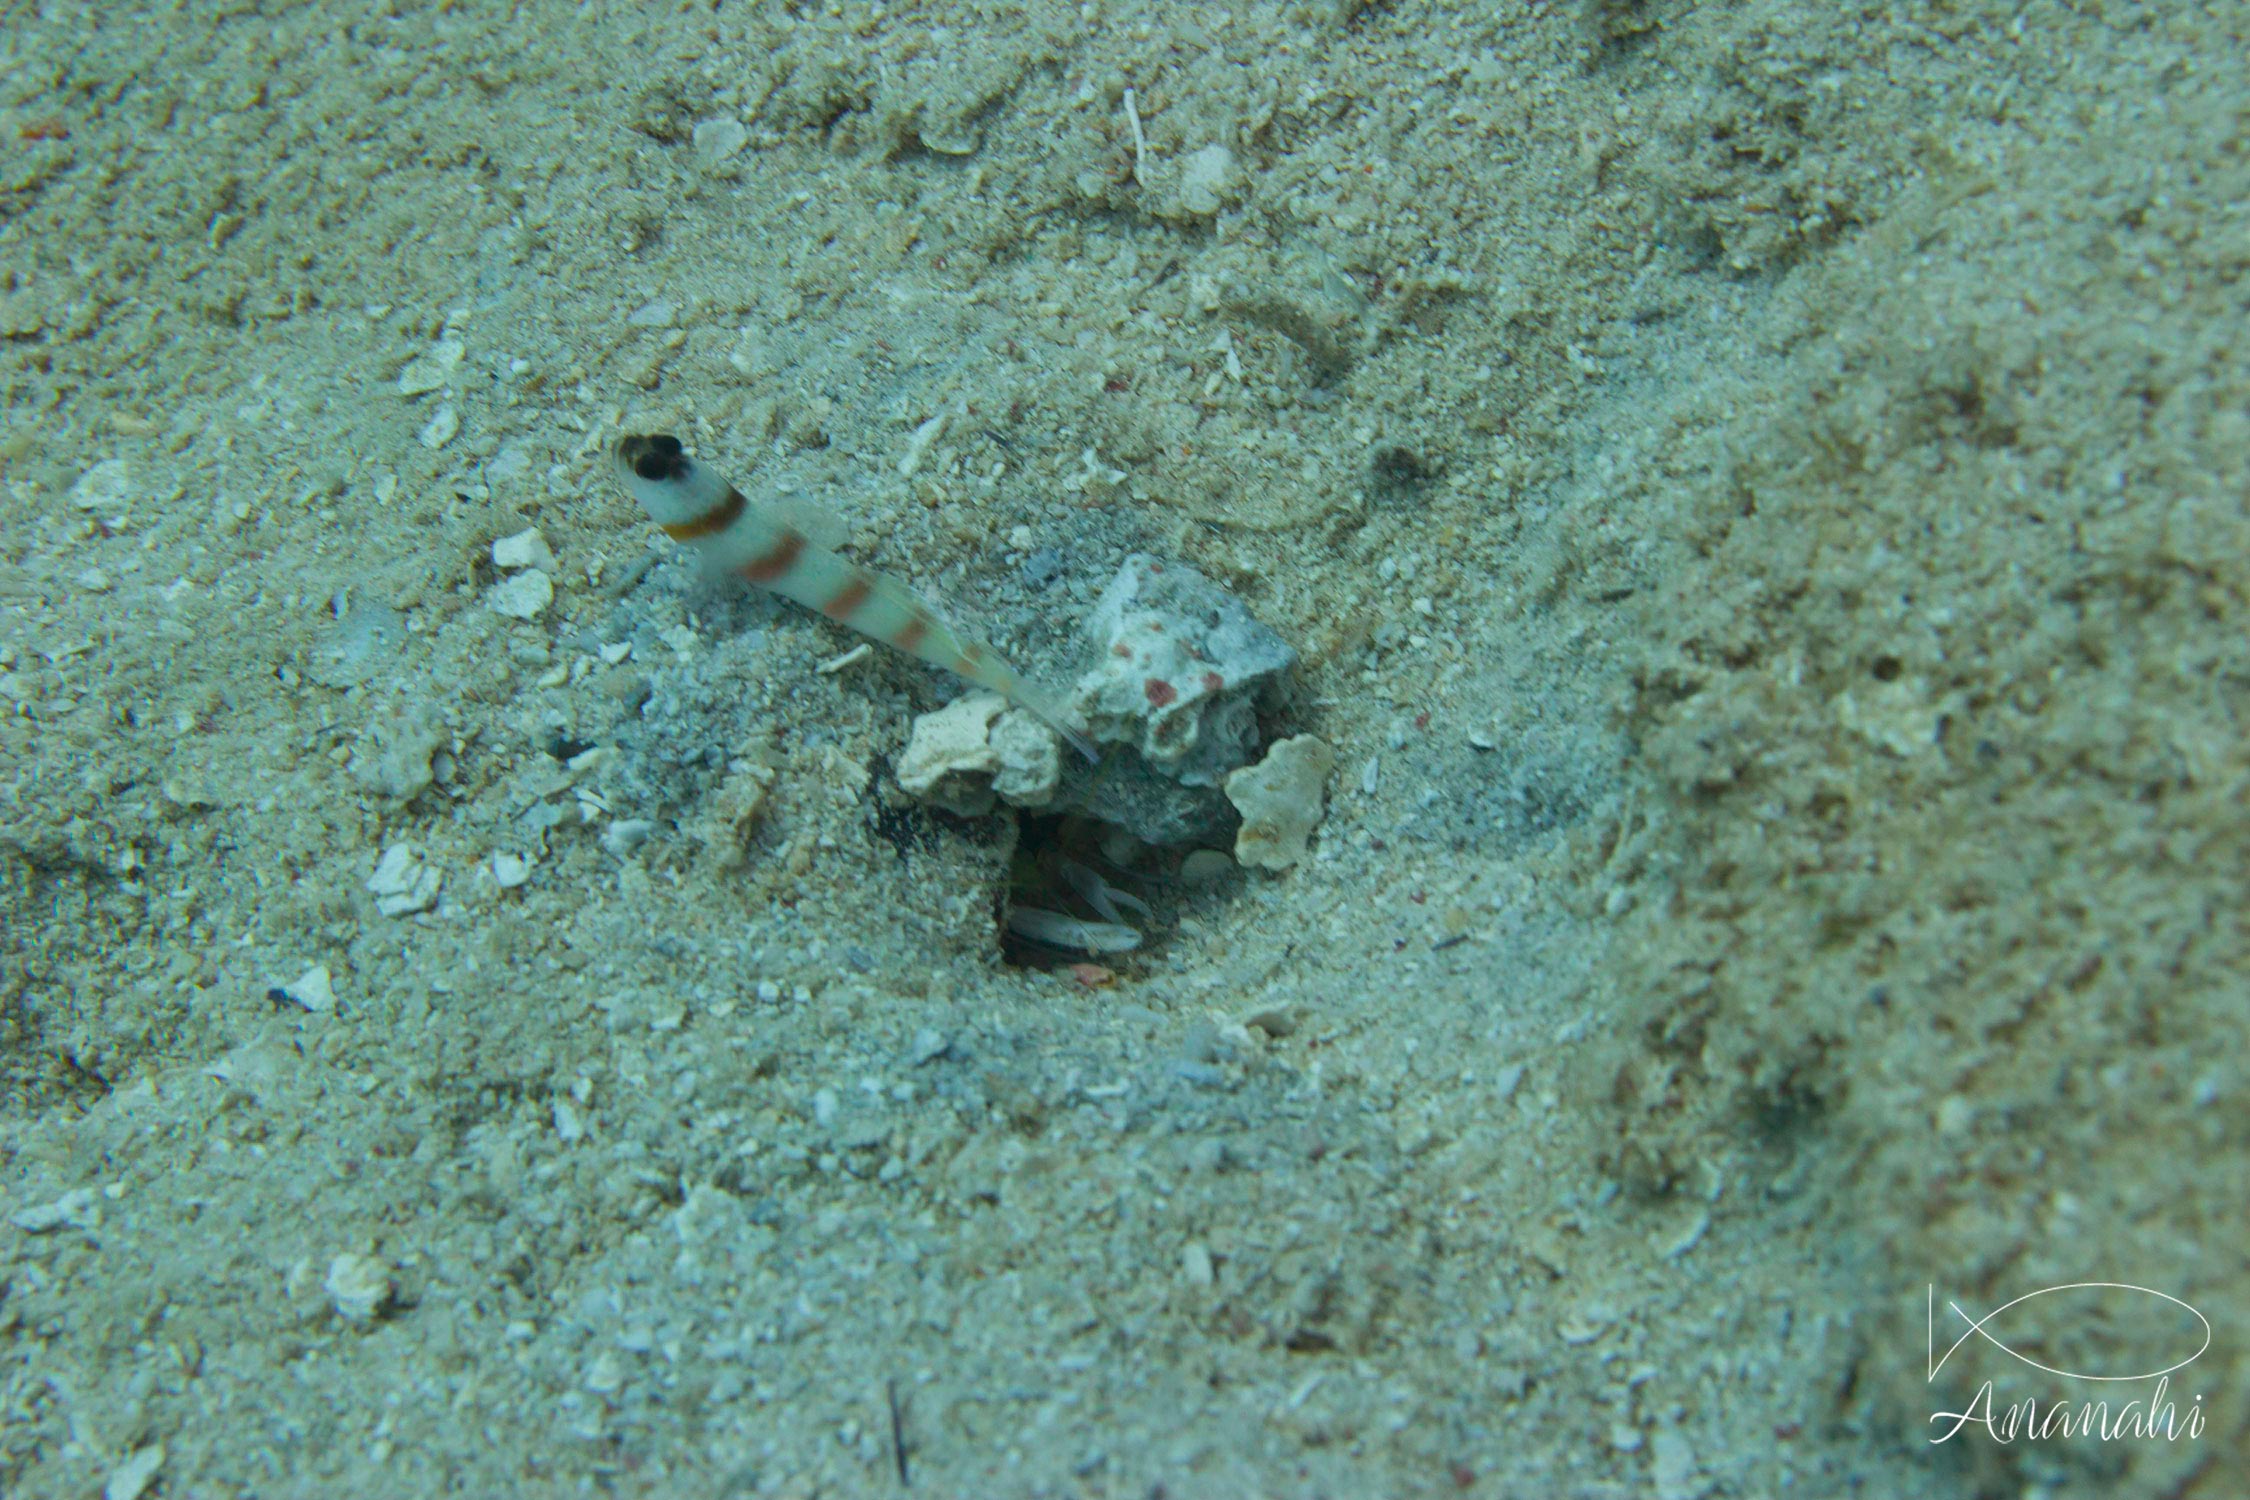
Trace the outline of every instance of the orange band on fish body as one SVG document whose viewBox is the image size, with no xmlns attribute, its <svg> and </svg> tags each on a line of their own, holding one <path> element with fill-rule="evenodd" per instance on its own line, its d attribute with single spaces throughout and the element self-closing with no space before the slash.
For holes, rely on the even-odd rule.
<svg viewBox="0 0 2250 1500">
<path fill-rule="evenodd" d="M 1022 681 L 1014 669 L 974 638 L 958 632 L 901 583 L 857 566 L 761 511 L 740 490 L 689 458 L 678 439 L 664 435 L 627 435 L 612 450 L 620 482 L 667 535 L 748 580 L 978 685 L 999 692 L 1053 729 L 1090 761 L 1099 758 L 1092 745 L 1066 722 L 1057 704 Z"/>
</svg>

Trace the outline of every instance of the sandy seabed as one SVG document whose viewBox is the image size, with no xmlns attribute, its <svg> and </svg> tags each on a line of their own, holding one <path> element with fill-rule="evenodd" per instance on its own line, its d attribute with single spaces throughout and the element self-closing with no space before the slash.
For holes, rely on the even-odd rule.
<svg viewBox="0 0 2250 1500">
<path fill-rule="evenodd" d="M 2250 1489 L 2246 878 L 2250 878 L 2250 7 L 2087 0 L 1287 4 L 56 4 L 0 15 L 0 1493 L 12 1496 L 528 1495 L 2237 1497 Z M 997 927 L 1042 828 L 918 807 L 891 774 L 911 721 L 959 684 L 852 638 L 816 616 L 696 573 L 615 487 L 607 448 L 665 429 L 817 537 L 919 587 L 1045 680 L 1069 680 L 1094 598 L 1129 553 L 1178 559 L 1225 585 L 1302 656 L 1264 728 L 1335 746 L 1325 820 L 1297 866 L 1182 882 L 1161 855 L 1124 877 L 1154 909 L 1142 948 L 1089 967 L 1016 963 Z M 2004 1413 L 2147 1400 L 2167 1364 L 2168 1433 L 2028 1435 Z"/>
</svg>

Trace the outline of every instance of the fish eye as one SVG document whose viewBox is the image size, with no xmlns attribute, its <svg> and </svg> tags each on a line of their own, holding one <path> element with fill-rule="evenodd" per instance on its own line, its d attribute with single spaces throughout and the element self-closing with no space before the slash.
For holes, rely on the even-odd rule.
<svg viewBox="0 0 2250 1500">
<path fill-rule="evenodd" d="M 669 435 L 626 438 L 620 445 L 621 452 L 638 478 L 652 482 L 661 482 L 677 477 L 686 467 L 683 446 L 677 438 Z"/>
</svg>

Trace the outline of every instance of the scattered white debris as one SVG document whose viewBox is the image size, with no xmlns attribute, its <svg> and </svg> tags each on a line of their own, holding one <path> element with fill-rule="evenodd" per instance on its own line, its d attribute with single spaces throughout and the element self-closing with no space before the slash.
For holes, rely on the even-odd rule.
<svg viewBox="0 0 2250 1500">
<path fill-rule="evenodd" d="M 456 337 L 446 337 L 437 342 L 428 352 L 408 362 L 398 377 L 398 389 L 403 396 L 412 397 L 442 389 L 451 382 L 466 353 L 466 342 Z"/>
<path fill-rule="evenodd" d="M 1137 105 L 1137 93 L 1134 87 L 1126 86 L 1122 94 L 1122 105 L 1134 151 L 1133 179 L 1136 185 L 1146 186 L 1147 141 Z"/>
<path fill-rule="evenodd" d="M 1656 1246 L 1660 1257 L 1666 1260 L 1673 1260 L 1685 1255 L 1695 1247 L 1705 1235 L 1711 1222 L 1708 1210 L 1698 1209 L 1667 1237 L 1660 1238 Z"/>
<path fill-rule="evenodd" d="M 336 999 L 329 970 L 325 965 L 315 965 L 290 983 L 278 987 L 281 993 L 308 1012 L 316 1014 L 329 1014 L 335 1009 Z"/>
<path fill-rule="evenodd" d="M 1676 1429 L 1667 1427 L 1656 1432 L 1650 1443 L 1651 1473 L 1657 1500 L 1695 1500 L 1707 1487 L 1697 1482 L 1697 1467 L 1691 1446 L 1685 1436 Z"/>
<path fill-rule="evenodd" d="M 1258 765 L 1235 771 L 1226 778 L 1225 793 L 1244 819 L 1236 840 L 1235 855 L 1237 862 L 1270 870 L 1286 869 L 1304 856 L 1309 836 L 1322 817 L 1324 785 L 1334 766 L 1334 751 L 1317 736 L 1303 735 L 1277 742 Z"/>
<path fill-rule="evenodd" d="M 129 504 L 134 488 L 131 468 L 124 459 L 110 459 L 94 465 L 73 484 L 69 494 L 70 502 L 80 510 L 114 513 L 124 510 Z"/>
<path fill-rule="evenodd" d="M 1286 1001 L 1260 1006 L 1241 1017 L 1239 1024 L 1247 1030 L 1263 1032 L 1266 1036 L 1278 1039 L 1291 1035 L 1298 1029 L 1299 1019 L 1296 1007 Z"/>
<path fill-rule="evenodd" d="M 522 441 L 512 439 L 502 444 L 483 468 L 484 477 L 491 483 L 504 483 L 518 480 L 529 473 L 533 460 L 532 450 Z M 514 361 L 512 367 L 529 368 L 528 362 Z"/>
<path fill-rule="evenodd" d="M 1600 1338 L 1616 1322 L 1616 1316 L 1605 1304 L 1587 1303 L 1573 1309 L 1559 1325 L 1557 1332 L 1565 1344 L 1582 1347 Z"/>
<path fill-rule="evenodd" d="M 719 166 L 737 154 L 748 141 L 748 129 L 739 121 L 728 116 L 699 122 L 693 127 L 691 139 L 695 153 L 706 166 Z"/>
<path fill-rule="evenodd" d="M 1190 1242 L 1182 1249 L 1182 1271 L 1189 1284 L 1198 1288 L 1207 1288 L 1213 1285 L 1215 1280 L 1215 1269 L 1212 1257 L 1207 1247 L 1199 1242 Z"/>
<path fill-rule="evenodd" d="M 459 433 L 461 423 L 457 408 L 448 402 L 439 406 L 419 432 L 419 441 L 427 448 L 434 450 L 443 448 Z"/>
<path fill-rule="evenodd" d="M 614 1351 L 604 1350 L 593 1358 L 587 1368 L 584 1383 L 587 1389 L 601 1395 L 612 1395 L 623 1387 L 625 1378 L 622 1362 Z"/>
<path fill-rule="evenodd" d="M 162 1443 L 155 1443 L 141 1448 L 117 1463 L 107 1474 L 103 1491 L 103 1500 L 139 1500 L 165 1461 L 167 1451 Z"/>
<path fill-rule="evenodd" d="M 1235 196 L 1239 182 L 1239 172 L 1234 154 L 1223 144 L 1211 144 L 1187 156 L 1181 165 L 1174 198 L 1177 211 L 1190 217 L 1207 218 L 1216 214 L 1225 203 Z"/>
<path fill-rule="evenodd" d="M 1110 496 L 1129 477 L 1125 471 L 1103 462 L 1095 448 L 1087 447 L 1080 455 L 1081 471 L 1065 476 L 1061 487 L 1067 492 L 1084 495 L 1091 501 L 1101 501 Z"/>
<path fill-rule="evenodd" d="M 910 477 L 918 468 L 931 444 L 941 435 L 947 423 L 949 414 L 941 412 L 920 424 L 909 438 L 906 450 L 899 461 L 898 470 L 901 477 Z"/>
<path fill-rule="evenodd" d="M 557 567 L 556 559 L 538 528 L 530 528 L 492 543 L 491 554 L 494 565 L 503 572 L 515 572 L 529 567 L 552 573 Z"/>
<path fill-rule="evenodd" d="M 496 886 L 503 890 L 513 890 L 521 887 L 529 881 L 532 867 L 531 862 L 522 856 L 503 852 L 498 852 L 491 856 L 490 865 L 492 877 Z"/>
<path fill-rule="evenodd" d="M 448 736 L 435 715 L 419 705 L 403 704 L 373 718 L 355 743 L 349 769 L 353 778 L 366 789 L 397 801 L 410 801 L 433 783 L 435 756 Z"/>
<path fill-rule="evenodd" d="M 393 845 L 384 851 L 365 888 L 377 898 L 377 909 L 384 916 L 397 917 L 424 910 L 435 902 L 442 883 L 442 873 L 424 862 L 415 846 L 402 843 Z"/>
<path fill-rule="evenodd" d="M 101 1217 L 96 1191 L 90 1187 L 70 1190 L 49 1203 L 19 1210 L 10 1216 L 10 1222 L 17 1228 L 30 1234 L 43 1234 L 66 1228 L 91 1229 L 99 1228 Z"/>
<path fill-rule="evenodd" d="M 822 675 L 834 675 L 869 658 L 873 653 L 872 643 L 862 642 L 848 651 L 815 667 L 816 673 Z"/>
<path fill-rule="evenodd" d="M 611 823 L 602 833 L 600 843 L 605 851 L 620 859 L 631 859 L 655 831 L 654 821 L 646 819 L 621 819 Z"/>
<path fill-rule="evenodd" d="M 363 1325 L 372 1321 L 390 1301 L 395 1289 L 389 1269 L 378 1257 L 346 1251 L 333 1258 L 324 1277 L 323 1288 L 336 1312 L 349 1322 Z"/>
<path fill-rule="evenodd" d="M 740 868 L 747 860 L 754 834 L 777 774 L 760 756 L 752 755 L 731 763 L 728 775 L 686 830 L 701 845 L 706 859 L 719 870 Z"/>
<path fill-rule="evenodd" d="M 1864 700 L 1847 691 L 1837 695 L 1833 706 L 1838 723 L 1878 748 L 1904 760 L 1927 751 L 1938 743 L 1942 723 L 1955 702 L 1951 697 L 1934 701 L 1923 678 L 1904 677 L 1867 690 Z"/>
<path fill-rule="evenodd" d="M 554 590 L 551 579 L 543 571 L 522 571 L 496 584 L 486 592 L 485 603 L 493 612 L 508 618 L 530 621 L 539 619 L 553 602 Z"/>
</svg>

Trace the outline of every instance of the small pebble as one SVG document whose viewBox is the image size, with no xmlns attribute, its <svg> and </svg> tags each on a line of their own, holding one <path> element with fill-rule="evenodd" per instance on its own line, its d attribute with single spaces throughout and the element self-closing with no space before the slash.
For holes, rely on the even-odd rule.
<svg viewBox="0 0 2250 1500">
<path fill-rule="evenodd" d="M 166 1449 L 162 1443 L 155 1443 L 139 1449 L 116 1464 L 107 1475 L 103 1491 L 103 1500 L 140 1500 L 166 1459 Z"/>
<path fill-rule="evenodd" d="M 699 122 L 692 128 L 692 144 L 697 156 L 707 165 L 718 165 L 737 154 L 748 141 L 748 131 L 742 123 L 732 118 L 717 118 Z"/>
<path fill-rule="evenodd" d="M 537 528 L 531 528 L 494 542 L 490 551 L 494 565 L 503 572 L 514 572 L 530 567 L 550 572 L 557 567 L 555 556 Z"/>
<path fill-rule="evenodd" d="M 114 513 L 126 509 L 132 494 L 132 473 L 125 460 L 112 459 L 93 465 L 73 485 L 69 494 L 70 501 L 78 509 Z"/>
<path fill-rule="evenodd" d="M 99 1227 L 102 1216 L 95 1191 L 89 1187 L 68 1191 L 51 1202 L 18 1210 L 11 1215 L 10 1222 L 17 1228 L 29 1234 L 43 1234 L 66 1228 L 94 1229 Z"/>
<path fill-rule="evenodd" d="M 365 888 L 377 898 L 377 909 L 382 915 L 396 917 L 424 910 L 435 901 L 442 882 L 442 873 L 423 862 L 417 850 L 409 844 L 395 844 L 385 850 Z"/>
<path fill-rule="evenodd" d="M 441 340 L 426 353 L 409 362 L 397 377 L 400 394 L 411 397 L 441 389 L 448 384 L 465 356 L 466 346 L 463 340 L 449 337 Z"/>
<path fill-rule="evenodd" d="M 1658 1431 L 1651 1441 L 1651 1475 L 1657 1500 L 1690 1500 L 1702 1492 L 1703 1486 L 1697 1482 L 1697 1465 L 1692 1448 L 1685 1436 L 1674 1428 L 1665 1428 Z"/>
<path fill-rule="evenodd" d="M 1053 582 L 1063 571 L 1063 556 L 1059 548 L 1045 547 L 1031 552 L 1020 566 L 1020 573 L 1026 583 L 1036 588 L 1044 587 Z"/>
<path fill-rule="evenodd" d="M 598 1394 L 607 1395 L 614 1393 L 622 1388 L 625 1378 L 622 1362 L 614 1352 L 604 1350 L 590 1362 L 584 1381 L 586 1388 Z"/>
<path fill-rule="evenodd" d="M 553 583 L 545 572 L 525 571 L 517 573 L 489 589 L 484 597 L 487 608 L 504 617 L 529 621 L 539 619 L 552 604 L 554 593 Z"/>
<path fill-rule="evenodd" d="M 1283 1038 L 1293 1034 L 1298 1027 L 1298 1019 L 1295 1007 L 1285 1002 L 1259 1007 L 1243 1017 L 1241 1023 L 1246 1029 L 1259 1031 L 1270 1037 Z"/>
<path fill-rule="evenodd" d="M 1199 1242 L 1191 1242 L 1182 1250 L 1182 1271 L 1190 1284 L 1200 1288 L 1210 1287 L 1215 1282 L 1215 1269 L 1209 1250 Z"/>
<path fill-rule="evenodd" d="M 458 410 L 449 403 L 439 406 L 419 433 L 419 441 L 427 448 L 434 450 L 444 448 L 458 433 L 461 425 Z"/>
<path fill-rule="evenodd" d="M 1183 858 L 1178 871 L 1178 878 L 1183 885 L 1196 888 L 1203 888 L 1215 885 L 1234 874 L 1237 868 L 1232 858 L 1223 851 L 1212 849 L 1195 850 Z"/>
<path fill-rule="evenodd" d="M 600 841 L 605 851 L 621 859 L 632 857 L 654 832 L 655 823 L 647 819 L 621 819 L 612 823 L 603 831 Z"/>
<path fill-rule="evenodd" d="M 311 967 L 294 981 L 280 987 L 282 993 L 309 1013 L 324 1014 L 334 1011 L 336 1000 L 329 971 L 325 965 Z"/>
<path fill-rule="evenodd" d="M 1238 174 L 1236 160 L 1230 149 L 1221 144 L 1211 144 L 1189 155 L 1182 164 L 1176 197 L 1178 208 L 1188 216 L 1207 217 L 1215 214 L 1236 191 Z"/>
<path fill-rule="evenodd" d="M 348 1321 L 357 1324 L 370 1323 L 390 1301 L 394 1288 L 388 1266 L 374 1256 L 345 1251 L 333 1258 L 323 1281 L 323 1287 L 337 1313 Z"/>
</svg>

